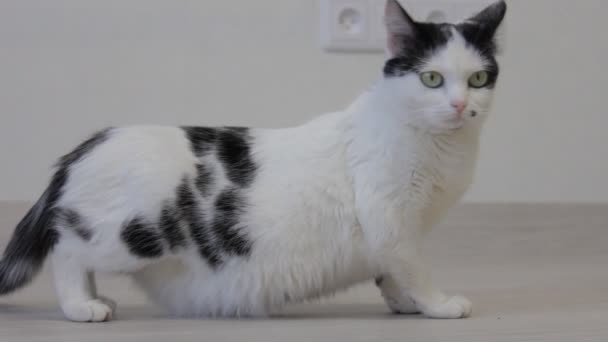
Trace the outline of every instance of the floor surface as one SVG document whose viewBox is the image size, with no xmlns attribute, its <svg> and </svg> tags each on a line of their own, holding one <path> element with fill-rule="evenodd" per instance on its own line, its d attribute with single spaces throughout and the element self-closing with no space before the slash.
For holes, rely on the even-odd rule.
<svg viewBox="0 0 608 342">
<path fill-rule="evenodd" d="M 99 285 L 100 291 L 119 302 L 118 314 L 115 321 L 98 324 L 71 323 L 64 320 L 56 302 L 48 266 L 29 288 L 0 299 L 0 341 L 171 341 L 291 341 L 412 341 L 489 342 L 512 341 L 608 341 L 608 205 L 501 205 L 466 205 L 456 208 L 448 220 L 430 235 L 426 251 L 436 281 L 446 292 L 464 294 L 474 302 L 474 312 L 471 318 L 463 320 L 431 320 L 418 316 L 398 316 L 389 314 L 373 284 L 363 285 L 323 301 L 289 307 L 281 317 L 259 320 L 190 320 L 169 318 L 160 310 L 148 304 L 142 294 L 124 278 L 102 278 Z M 0 203 L 0 248 L 5 245 L 14 226 L 26 210 L 24 204 Z"/>
</svg>

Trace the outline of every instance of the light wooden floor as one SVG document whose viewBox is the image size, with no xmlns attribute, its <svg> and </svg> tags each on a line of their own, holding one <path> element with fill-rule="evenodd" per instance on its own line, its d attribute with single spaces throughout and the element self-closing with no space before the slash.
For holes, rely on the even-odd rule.
<svg viewBox="0 0 608 342">
<path fill-rule="evenodd" d="M 99 291 L 119 301 L 118 320 L 101 324 L 66 323 L 58 310 L 48 269 L 27 289 L 0 300 L 0 341 L 171 341 L 365 341 L 479 341 L 488 342 L 511 341 L 608 341 L 608 205 L 521 205 L 468 205 L 457 208 L 446 223 L 430 236 L 427 251 L 437 281 L 447 291 L 461 293 L 473 300 L 474 317 L 464 320 L 430 320 L 415 316 L 389 316 L 376 289 L 370 284 L 358 287 L 323 302 L 290 307 L 281 317 L 265 320 L 180 320 L 168 318 L 159 310 L 148 305 L 140 293 L 125 278 L 101 279 Z M 4 246 L 12 229 L 26 209 L 23 205 L 0 203 L 0 245 Z"/>
</svg>

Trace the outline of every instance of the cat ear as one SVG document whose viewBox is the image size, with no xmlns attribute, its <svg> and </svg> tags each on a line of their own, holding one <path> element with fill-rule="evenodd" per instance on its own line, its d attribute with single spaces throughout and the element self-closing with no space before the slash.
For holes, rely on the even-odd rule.
<svg viewBox="0 0 608 342">
<path fill-rule="evenodd" d="M 507 6 L 504 0 L 503 0 L 491 5 L 476 15 L 467 20 L 463 23 L 457 26 L 460 31 L 464 36 L 466 40 L 474 46 L 480 51 L 487 54 L 494 55 L 500 52 L 500 47 L 497 41 L 501 40 L 500 33 L 496 34 L 506 14 Z"/>
<path fill-rule="evenodd" d="M 388 36 L 387 39 L 387 51 L 391 58 L 393 57 L 403 50 L 404 47 L 407 42 L 413 40 L 416 34 L 416 24 L 409 15 L 403 8 L 397 0 L 387 0 L 385 7 L 385 18 L 384 18 Z"/>
<path fill-rule="evenodd" d="M 469 23 L 477 25 L 479 29 L 485 31 L 485 35 L 491 38 L 493 38 L 497 30 L 504 18 L 507 10 L 507 6 L 504 0 L 501 0 L 489 6 L 485 9 L 474 16 L 468 19 L 465 23 Z"/>
</svg>

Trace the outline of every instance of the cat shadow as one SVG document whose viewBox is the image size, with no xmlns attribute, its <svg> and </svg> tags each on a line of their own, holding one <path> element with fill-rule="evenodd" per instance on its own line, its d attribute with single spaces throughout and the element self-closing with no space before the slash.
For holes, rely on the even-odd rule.
<svg viewBox="0 0 608 342">
<path fill-rule="evenodd" d="M 415 314 L 411 315 L 393 314 L 383 305 L 379 304 L 329 304 L 327 305 L 304 305 L 289 309 L 283 312 L 266 317 L 220 318 L 198 317 L 178 317 L 172 316 L 152 306 L 129 306 L 119 307 L 113 321 L 109 322 L 162 321 L 188 322 L 186 321 L 228 322 L 296 321 L 303 320 L 413 320 L 424 319 L 423 315 Z M 68 322 L 58 308 L 50 308 L 27 306 L 22 306 L 10 304 L 0 304 L 0 318 L 18 321 L 37 321 Z"/>
<path fill-rule="evenodd" d="M 295 308 L 273 316 L 270 318 L 277 320 L 330 320 L 357 319 L 365 320 L 410 319 L 414 320 L 424 318 L 418 314 L 395 314 L 390 312 L 384 304 L 349 304 L 345 303 L 343 304 L 312 305 L 299 308 Z"/>
</svg>

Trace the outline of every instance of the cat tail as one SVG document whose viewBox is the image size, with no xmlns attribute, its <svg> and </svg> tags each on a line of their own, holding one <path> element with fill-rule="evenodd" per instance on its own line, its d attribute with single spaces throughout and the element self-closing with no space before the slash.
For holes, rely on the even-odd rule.
<svg viewBox="0 0 608 342">
<path fill-rule="evenodd" d="M 74 164 L 80 161 L 98 145 L 107 140 L 113 128 L 107 128 L 98 132 L 82 143 L 71 152 L 61 157 L 56 165 L 56 170 L 46 190 L 17 226 L 0 262 L 0 295 L 7 294 L 28 284 L 41 269 L 47 256 L 59 239 L 60 235 L 55 226 L 55 222 L 58 212 L 56 208 L 68 179 L 69 168 Z"/>
<path fill-rule="evenodd" d="M 56 215 L 53 207 L 59 194 L 53 186 L 56 182 L 52 182 L 49 187 L 35 204 L 18 224 L 0 262 L 0 295 L 5 295 L 28 284 L 40 270 L 49 252 L 53 247 L 58 239 L 58 234 L 52 223 Z"/>
</svg>

